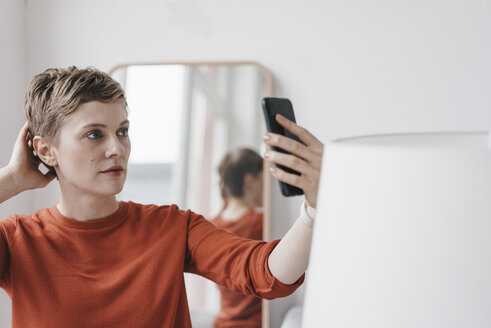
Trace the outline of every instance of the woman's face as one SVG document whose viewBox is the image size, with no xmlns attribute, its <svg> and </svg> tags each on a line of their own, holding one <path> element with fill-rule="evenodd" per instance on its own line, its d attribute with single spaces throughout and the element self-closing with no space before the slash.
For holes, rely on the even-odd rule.
<svg viewBox="0 0 491 328">
<path fill-rule="evenodd" d="M 120 102 L 104 103 L 93 101 L 82 105 L 71 115 L 65 121 L 56 136 L 56 140 L 53 146 L 53 154 L 56 160 L 55 167 L 60 184 L 63 193 L 69 193 L 73 196 L 84 194 L 91 194 L 99 196 L 108 196 L 117 194 L 122 190 L 126 176 L 128 159 L 130 154 L 131 146 L 128 134 L 129 123 L 124 103 Z"/>
</svg>

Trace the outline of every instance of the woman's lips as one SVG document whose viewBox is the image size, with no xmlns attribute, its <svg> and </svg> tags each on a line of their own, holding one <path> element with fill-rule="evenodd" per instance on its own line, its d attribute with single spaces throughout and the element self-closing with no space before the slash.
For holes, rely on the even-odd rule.
<svg viewBox="0 0 491 328">
<path fill-rule="evenodd" d="M 118 177 L 122 175 L 123 171 L 121 170 L 116 170 L 112 171 L 105 171 L 101 173 L 103 173 L 110 176 L 114 177 Z"/>
<path fill-rule="evenodd" d="M 114 177 L 118 177 L 122 175 L 123 173 L 123 167 L 121 166 L 113 166 L 102 172 L 103 173 L 110 176 Z"/>
</svg>

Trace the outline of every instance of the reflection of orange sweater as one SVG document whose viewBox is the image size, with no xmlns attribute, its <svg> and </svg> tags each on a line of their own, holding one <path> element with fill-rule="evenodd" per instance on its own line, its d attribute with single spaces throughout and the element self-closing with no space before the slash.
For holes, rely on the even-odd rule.
<svg viewBox="0 0 491 328">
<path fill-rule="evenodd" d="M 248 328 L 252 328 L 261 327 L 261 315 L 262 311 L 261 300 L 256 297 L 233 292 L 226 287 L 218 286 L 221 296 L 221 310 L 215 320 L 215 327 L 218 328 L 237 328 L 241 327 Z M 250 210 L 236 221 L 226 221 L 219 215 L 212 220 L 214 224 L 242 237 L 260 240 L 262 239 L 263 215 Z"/>
<path fill-rule="evenodd" d="M 233 290 L 269 298 L 284 296 L 294 291 L 304 279 L 291 286 L 283 285 L 270 274 L 267 265 L 267 258 L 277 242 L 266 243 L 244 239 L 217 228 L 202 217 L 192 212 L 178 210 L 176 206 L 165 206 L 141 205 L 130 202 L 121 202 L 117 212 L 100 220 L 82 222 L 64 217 L 55 207 L 38 211 L 30 216 L 12 216 L 0 222 L 0 286 L 11 296 L 13 312 L 13 327 L 191 327 L 183 275 L 185 271 L 199 274 Z"/>
</svg>

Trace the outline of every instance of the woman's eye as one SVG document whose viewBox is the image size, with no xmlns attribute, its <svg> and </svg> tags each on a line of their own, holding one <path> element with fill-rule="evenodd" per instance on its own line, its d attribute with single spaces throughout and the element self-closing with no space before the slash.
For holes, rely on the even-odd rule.
<svg viewBox="0 0 491 328">
<path fill-rule="evenodd" d="M 128 130 L 130 129 L 126 128 L 124 128 L 120 130 L 119 135 L 125 137 L 129 136 L 128 135 Z"/>
<path fill-rule="evenodd" d="M 97 139 L 102 137 L 102 133 L 100 131 L 96 130 L 91 132 L 86 136 L 90 139 Z"/>
</svg>

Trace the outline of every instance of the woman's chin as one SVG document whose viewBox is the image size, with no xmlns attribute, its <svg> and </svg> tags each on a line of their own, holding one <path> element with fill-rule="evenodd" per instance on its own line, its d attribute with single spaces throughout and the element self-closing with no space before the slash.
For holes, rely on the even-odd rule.
<svg viewBox="0 0 491 328">
<path fill-rule="evenodd" d="M 99 190 L 94 190 L 97 194 L 103 197 L 106 196 L 115 196 L 120 193 L 123 190 L 124 184 L 120 184 L 122 185 L 108 185 L 100 186 Z"/>
</svg>

